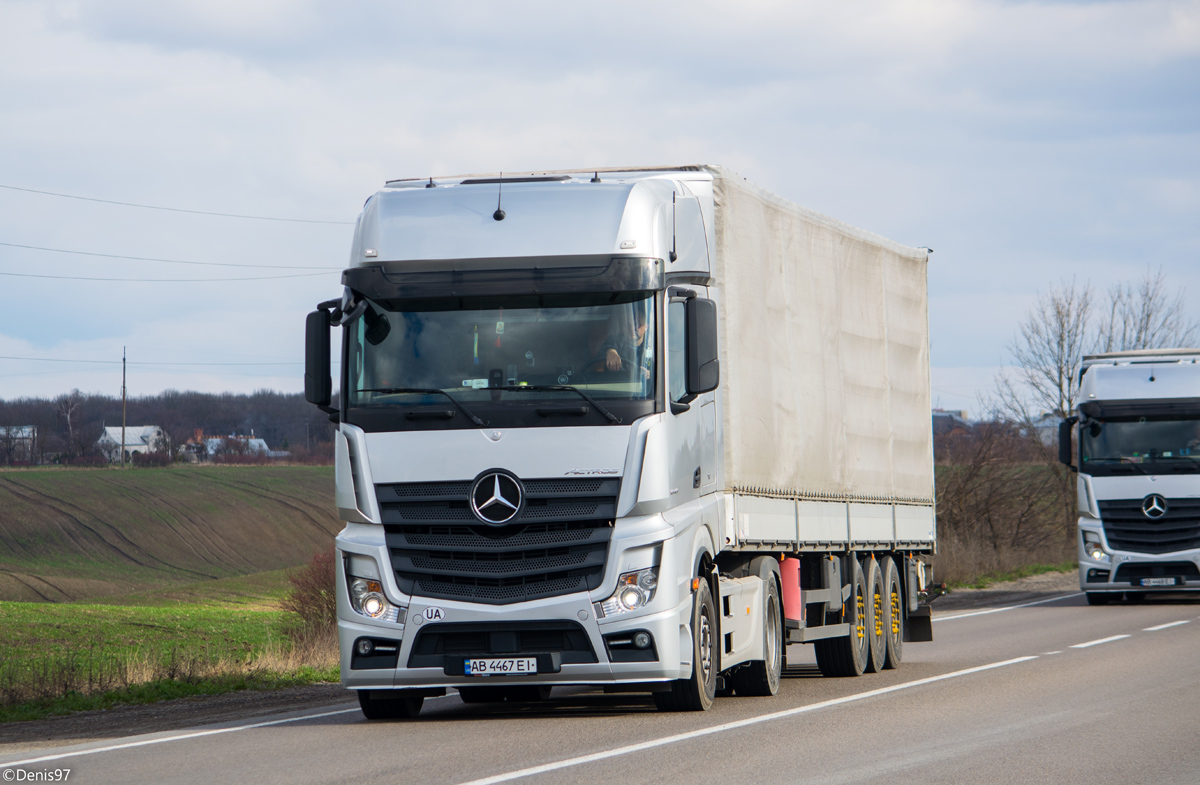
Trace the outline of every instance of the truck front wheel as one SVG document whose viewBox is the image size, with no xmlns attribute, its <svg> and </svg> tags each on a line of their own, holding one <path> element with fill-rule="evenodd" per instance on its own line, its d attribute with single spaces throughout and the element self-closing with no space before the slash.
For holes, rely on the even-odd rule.
<svg viewBox="0 0 1200 785">
<path fill-rule="evenodd" d="M 420 696 L 414 697 L 406 694 L 401 690 L 373 690 L 359 689 L 358 696 L 361 710 L 368 720 L 409 719 L 417 717 L 423 705 L 424 697 Z M 387 693 L 395 693 L 394 696 Z"/>
<path fill-rule="evenodd" d="M 717 645 L 718 631 L 714 605 L 707 581 L 700 579 L 699 588 L 693 593 L 693 609 L 691 623 L 693 655 L 692 673 L 690 677 L 671 682 L 671 690 L 653 693 L 657 709 L 664 711 L 707 711 L 714 701 L 717 678 Z"/>
<path fill-rule="evenodd" d="M 1110 595 L 1106 593 L 1096 592 L 1087 592 L 1086 595 L 1087 603 L 1092 606 L 1107 605 L 1110 600 Z"/>
</svg>

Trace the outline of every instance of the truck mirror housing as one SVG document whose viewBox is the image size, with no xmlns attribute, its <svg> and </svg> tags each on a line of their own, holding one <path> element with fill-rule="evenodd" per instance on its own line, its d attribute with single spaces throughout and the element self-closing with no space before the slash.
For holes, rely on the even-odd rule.
<svg viewBox="0 0 1200 785">
<path fill-rule="evenodd" d="M 330 352 L 330 336 L 329 313 L 323 309 L 308 313 L 306 321 L 305 372 L 304 378 L 306 401 L 321 407 L 328 407 L 331 401 L 332 391 Z"/>
<path fill-rule="evenodd" d="M 1077 418 L 1072 417 L 1062 420 L 1059 426 L 1058 441 L 1058 458 L 1061 463 L 1068 466 L 1072 466 L 1072 431 Z"/>
<path fill-rule="evenodd" d="M 692 395 L 709 392 L 717 388 L 719 381 L 719 371 L 716 304 L 712 299 L 693 298 L 687 301 L 686 321 L 687 325 L 687 392 Z"/>
</svg>

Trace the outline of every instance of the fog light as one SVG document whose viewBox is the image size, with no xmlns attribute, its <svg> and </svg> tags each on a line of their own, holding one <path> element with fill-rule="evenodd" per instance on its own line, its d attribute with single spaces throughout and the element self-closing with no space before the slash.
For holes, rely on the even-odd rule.
<svg viewBox="0 0 1200 785">
<path fill-rule="evenodd" d="M 651 636 L 646 632 L 642 631 L 636 633 L 633 637 L 633 642 L 634 646 L 640 649 L 645 649 L 649 647 L 651 643 Z"/>
<path fill-rule="evenodd" d="M 368 656 L 374 651 L 374 644 L 372 640 L 367 638 L 362 638 L 357 641 L 356 646 L 357 653 L 362 656 Z"/>
</svg>

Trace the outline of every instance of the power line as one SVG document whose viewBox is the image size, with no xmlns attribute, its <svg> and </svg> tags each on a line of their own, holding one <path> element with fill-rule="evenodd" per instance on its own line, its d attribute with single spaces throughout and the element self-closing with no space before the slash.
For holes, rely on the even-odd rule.
<svg viewBox="0 0 1200 785">
<path fill-rule="evenodd" d="M 355 222 L 339 221 L 329 221 L 272 217 L 241 214 L 233 214 L 132 203 L 67 194 L 0 184 L 0 188 L 11 190 L 65 198 L 146 209 L 212 216 L 284 222 L 337 225 L 353 225 Z"/>
<path fill-rule="evenodd" d="M 325 272 L 309 273 L 302 274 L 233 278 L 175 279 L 119 278 L 85 277 L 81 276 L 64 276 L 0 272 L 0 276 L 35 278 L 65 280 L 124 282 L 225 282 L 248 281 L 271 280 L 329 275 Z"/>
<path fill-rule="evenodd" d="M 163 258 L 143 257 L 71 250 L 12 243 L 8 242 L 0 242 L 0 246 L 59 253 L 117 259 L 191 265 L 248 268 L 295 269 L 336 270 L 341 268 L 333 267 L 320 267 L 289 265 L 222 263 L 167 259 Z"/>
<path fill-rule="evenodd" d="M 129 365 L 170 365 L 193 366 L 253 366 L 276 365 L 299 365 L 304 363 L 299 361 L 289 362 L 167 362 L 141 361 L 128 361 Z M 56 358 L 24 357 L 12 356 L 0 356 L 0 359 L 46 362 L 80 363 L 97 364 L 120 364 L 122 361 L 112 360 L 79 360 Z"/>
</svg>

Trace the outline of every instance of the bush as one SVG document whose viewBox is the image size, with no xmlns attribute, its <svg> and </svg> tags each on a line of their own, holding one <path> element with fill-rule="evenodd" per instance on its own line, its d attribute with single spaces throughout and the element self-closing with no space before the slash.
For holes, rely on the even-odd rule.
<svg viewBox="0 0 1200 785">
<path fill-rule="evenodd" d="M 100 455 L 93 454 L 78 456 L 70 459 L 67 463 L 72 466 L 106 466 L 110 463 L 106 458 Z"/>
<path fill-rule="evenodd" d="M 216 464 L 233 465 L 264 465 L 270 463 L 271 459 L 266 454 L 255 452 L 251 452 L 244 454 L 236 454 L 232 453 L 220 454 L 213 456 L 212 463 Z"/>
<path fill-rule="evenodd" d="M 314 638 L 331 634 L 336 626 L 336 550 L 332 544 L 327 550 L 315 553 L 308 564 L 290 574 L 288 579 L 292 587 L 281 603 L 282 608 L 298 615 L 298 624 L 289 632 L 296 641 Z"/>
</svg>

